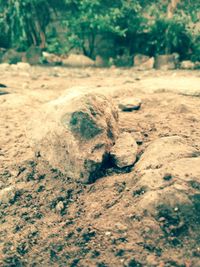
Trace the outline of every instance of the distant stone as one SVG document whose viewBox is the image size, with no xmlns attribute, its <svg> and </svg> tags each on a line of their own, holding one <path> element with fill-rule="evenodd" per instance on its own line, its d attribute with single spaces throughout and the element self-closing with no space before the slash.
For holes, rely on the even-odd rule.
<svg viewBox="0 0 200 267">
<path fill-rule="evenodd" d="M 43 57 L 46 62 L 50 64 L 56 64 L 54 65 L 62 64 L 62 60 L 61 57 L 55 54 L 46 52 L 42 52 Z"/>
<path fill-rule="evenodd" d="M 147 62 L 150 58 L 151 57 L 141 54 L 136 54 L 134 57 L 134 66 L 137 67 L 141 66 L 143 63 Z"/>
<path fill-rule="evenodd" d="M 94 61 L 88 57 L 84 55 L 72 54 L 70 54 L 67 58 L 62 60 L 62 63 L 67 66 L 72 67 L 91 67 L 95 66 L 95 61 Z"/>
<path fill-rule="evenodd" d="M 136 142 L 135 140 L 130 133 L 122 133 L 117 140 L 115 144 L 111 150 L 110 154 L 112 159 L 113 159 L 114 163 L 117 167 L 122 168 L 130 166 L 134 164 L 136 160 L 137 156 L 137 151 L 138 147 Z"/>
<path fill-rule="evenodd" d="M 27 50 L 26 55 L 26 59 L 29 64 L 34 65 L 40 64 L 42 59 L 42 49 L 40 47 L 32 46 Z"/>
<path fill-rule="evenodd" d="M 178 67 L 179 59 L 179 55 L 176 53 L 172 54 L 166 55 L 160 55 L 156 56 L 155 61 L 155 68 L 161 70 L 172 70 L 176 69 L 177 65 Z"/>
<path fill-rule="evenodd" d="M 141 99 L 135 98 L 126 98 L 122 100 L 121 100 L 118 106 L 122 111 L 132 111 L 140 109 L 142 103 Z"/>
<path fill-rule="evenodd" d="M 20 52 L 17 51 L 13 49 L 10 49 L 6 51 L 2 57 L 2 62 L 5 63 L 11 64 L 15 64 L 22 61 L 23 57 L 24 57 L 24 53 Z"/>
<path fill-rule="evenodd" d="M 16 195 L 16 188 L 14 186 L 10 186 L 5 188 L 1 190 L 0 191 L 0 203 L 7 204 L 14 200 L 14 199 Z"/>
<path fill-rule="evenodd" d="M 137 69 L 142 71 L 149 70 L 153 69 L 154 67 L 154 61 L 155 63 L 154 57 L 149 58 L 147 61 L 146 60 L 143 64 L 142 62 L 141 65 L 137 67 Z"/>
<path fill-rule="evenodd" d="M 189 70 L 190 69 L 194 69 L 195 67 L 195 63 L 189 60 L 185 61 L 182 61 L 180 65 L 180 68 L 183 69 Z"/>
</svg>

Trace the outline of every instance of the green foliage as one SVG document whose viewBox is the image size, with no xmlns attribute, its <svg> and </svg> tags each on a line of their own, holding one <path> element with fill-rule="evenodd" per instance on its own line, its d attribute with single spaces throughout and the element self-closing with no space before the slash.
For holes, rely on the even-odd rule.
<svg viewBox="0 0 200 267">
<path fill-rule="evenodd" d="M 0 46 L 7 47 L 16 47 L 20 50 L 26 50 L 30 45 L 40 46 L 50 52 L 61 54 L 68 53 L 71 49 L 80 50 L 85 54 L 94 58 L 99 52 L 99 46 L 103 46 L 102 41 L 107 42 L 107 49 L 111 51 L 108 55 L 117 57 L 122 56 L 126 58 L 133 54 L 138 53 L 148 54 L 153 56 L 157 54 L 163 54 L 176 52 L 180 53 L 182 58 L 192 58 L 192 60 L 200 60 L 200 2 L 195 0 L 180 0 L 174 9 L 171 17 L 167 17 L 167 11 L 172 0 L 117 0 L 113 1 L 103 0 L 9 0 L 0 0 Z"/>
<path fill-rule="evenodd" d="M 67 38 L 71 47 L 74 48 L 81 48 L 86 55 L 93 56 L 95 45 L 96 40 L 99 35 L 104 36 L 109 35 L 107 34 L 114 35 L 125 36 L 128 27 L 124 27 L 123 23 L 127 14 L 126 1 L 121 1 L 119 0 L 114 2 L 105 0 L 93 0 L 95 1 L 83 0 L 80 1 L 76 0 L 66 0 L 66 11 L 65 21 L 62 22 L 66 28 L 67 34 Z M 132 5 L 130 10 L 129 7 L 129 12 L 136 6 Z"/>
</svg>

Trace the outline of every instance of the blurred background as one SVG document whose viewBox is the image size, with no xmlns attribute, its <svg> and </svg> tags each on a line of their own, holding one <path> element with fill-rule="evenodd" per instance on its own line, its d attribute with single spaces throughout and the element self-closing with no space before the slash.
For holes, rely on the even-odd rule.
<svg viewBox="0 0 200 267">
<path fill-rule="evenodd" d="M 1 51 L 0 56 L 1 62 L 14 63 L 21 61 L 28 61 L 30 64 L 34 53 L 40 53 L 45 52 L 65 57 L 71 53 L 78 54 L 82 54 L 94 60 L 100 58 L 109 64 L 114 63 L 119 66 L 131 66 L 133 63 L 132 59 L 135 54 L 142 54 L 151 57 L 176 53 L 181 60 L 200 61 L 200 0 L 116 0 L 114 1 L 104 0 L 15 0 L 0 0 L 0 43 Z M 44 55 L 40 63 L 46 63 Z"/>
</svg>

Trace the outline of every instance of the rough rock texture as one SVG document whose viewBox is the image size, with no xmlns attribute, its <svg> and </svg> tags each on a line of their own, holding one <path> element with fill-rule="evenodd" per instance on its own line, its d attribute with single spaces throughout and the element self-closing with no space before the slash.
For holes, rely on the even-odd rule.
<svg viewBox="0 0 200 267">
<path fill-rule="evenodd" d="M 179 58 L 178 55 L 179 54 L 172 54 L 168 55 L 160 55 L 155 58 L 155 67 L 156 69 L 167 70 L 172 70 L 176 68 L 178 63 Z"/>
<path fill-rule="evenodd" d="M 154 65 L 155 61 L 154 57 L 149 58 L 146 62 L 145 62 L 140 65 L 138 69 L 141 70 L 150 70 L 154 68 Z"/>
<path fill-rule="evenodd" d="M 125 132 L 120 135 L 115 144 L 111 150 L 110 154 L 113 160 L 115 165 L 120 168 L 122 168 L 130 166 L 134 164 L 136 160 L 137 156 L 137 152 L 138 148 L 137 144 L 135 140 L 130 133 L 127 133 Z"/>
<path fill-rule="evenodd" d="M 168 164 L 173 161 L 180 158 L 185 158 L 190 157 L 196 153 L 194 152 L 196 152 L 194 148 L 187 145 L 184 139 L 178 136 L 171 136 L 169 137 L 164 137 L 156 140 L 152 142 L 144 152 L 136 166 L 136 170 L 141 171 L 147 170 L 150 169 L 156 169 L 160 168 L 164 164 Z"/>
<path fill-rule="evenodd" d="M 130 98 L 125 98 L 121 100 L 118 106 L 122 111 L 129 111 L 138 110 L 141 106 L 142 102 L 141 99 L 137 98 L 129 97 Z"/>
<path fill-rule="evenodd" d="M 145 56 L 141 55 L 137 55 L 136 57 L 135 55 L 134 62 L 134 67 L 138 70 L 144 71 L 145 70 L 150 70 L 154 68 L 154 65 L 155 61 L 154 57 L 150 57 L 152 58 Z"/>
<path fill-rule="evenodd" d="M 151 57 L 142 54 L 138 54 L 134 56 L 134 66 L 137 67 L 141 66 L 143 63 L 147 62 L 150 58 Z"/>
<path fill-rule="evenodd" d="M 63 96 L 54 101 L 53 101 L 46 105 L 46 114 L 41 125 L 36 125 L 36 132 L 38 132 L 38 126 L 41 130 L 40 133 L 33 134 L 33 140 L 36 145 L 37 154 L 41 155 L 44 159 L 48 160 L 51 165 L 65 173 L 69 176 L 83 182 L 90 182 L 96 179 L 97 172 L 101 169 L 104 159 L 109 152 L 115 141 L 118 131 L 117 120 L 118 122 L 118 115 L 117 110 L 113 107 L 111 102 L 105 96 L 98 94 L 90 94 L 74 96 L 69 94 L 64 97 Z"/>
<path fill-rule="evenodd" d="M 189 60 L 185 61 L 182 61 L 180 65 L 181 70 L 182 69 L 187 69 L 185 70 L 190 69 L 194 69 L 195 67 L 195 63 Z"/>
<path fill-rule="evenodd" d="M 181 243 L 185 236 L 190 235 L 190 238 L 199 239 L 199 228 L 200 211 L 199 207 L 200 203 L 200 196 L 199 192 L 200 188 L 200 161 L 199 152 L 195 150 L 192 146 L 186 145 L 185 140 L 177 136 L 171 136 L 173 137 L 162 138 L 155 141 L 148 147 L 139 161 L 136 166 L 135 185 L 133 195 L 139 198 L 139 202 L 137 203 L 137 207 L 140 212 L 140 216 L 152 216 L 159 224 L 165 236 L 170 243 L 176 246 Z"/>
<path fill-rule="evenodd" d="M 70 54 L 67 58 L 62 60 L 63 64 L 67 66 L 74 67 L 93 67 L 95 64 L 95 62 L 91 59 L 88 57 L 84 55 Z"/>
</svg>

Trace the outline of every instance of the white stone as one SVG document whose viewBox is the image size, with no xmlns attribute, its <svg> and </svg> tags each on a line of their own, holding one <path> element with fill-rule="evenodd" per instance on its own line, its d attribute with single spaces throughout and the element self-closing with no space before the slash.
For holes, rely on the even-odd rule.
<svg viewBox="0 0 200 267">
<path fill-rule="evenodd" d="M 129 111 L 138 110 L 141 106 L 142 102 L 141 99 L 137 98 L 134 98 L 130 97 L 128 98 L 122 99 L 119 104 L 118 107 L 123 111 Z"/>
</svg>

